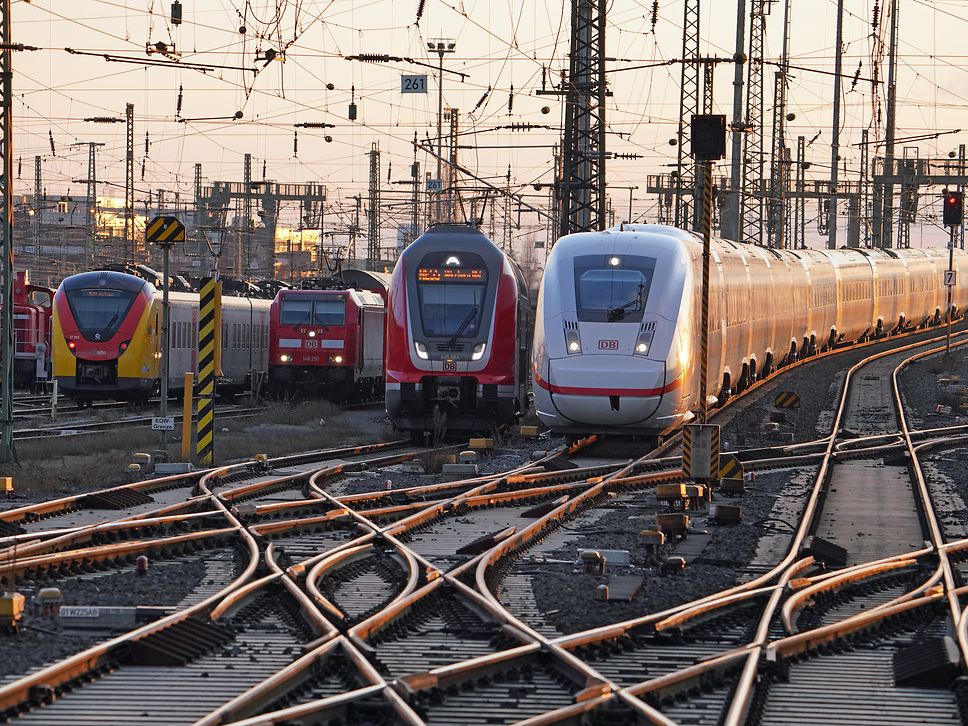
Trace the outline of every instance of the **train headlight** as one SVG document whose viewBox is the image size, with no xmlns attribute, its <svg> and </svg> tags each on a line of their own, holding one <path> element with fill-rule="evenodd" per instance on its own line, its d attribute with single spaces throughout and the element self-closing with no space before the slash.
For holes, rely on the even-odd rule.
<svg viewBox="0 0 968 726">
<path fill-rule="evenodd" d="M 414 343 L 417 356 L 421 359 L 425 360 L 429 359 L 429 355 L 427 347 L 424 343 L 417 341 Z"/>
<path fill-rule="evenodd" d="M 653 331 L 640 331 L 637 338 L 634 350 L 635 355 L 647 356 L 651 347 L 651 343 L 653 338 Z"/>
<path fill-rule="evenodd" d="M 71 351 L 75 350 L 77 344 L 73 341 L 67 341 L 67 346 Z"/>
<path fill-rule="evenodd" d="M 316 332 L 314 331 L 309 331 L 308 333 L 308 337 L 313 338 L 316 336 Z"/>
<path fill-rule="evenodd" d="M 290 360 L 290 356 L 286 354 L 281 354 L 280 357 L 280 361 L 284 363 L 288 362 Z"/>
<path fill-rule="evenodd" d="M 341 355 L 336 355 L 333 359 L 335 363 L 340 364 L 344 361 Z"/>
<path fill-rule="evenodd" d="M 486 349 L 486 343 L 482 342 L 474 346 L 472 351 L 471 358 L 474 362 L 480 360 L 483 356 Z"/>
<path fill-rule="evenodd" d="M 567 329 L 564 331 L 566 346 L 566 350 L 569 355 L 581 354 L 581 344 L 579 331 L 575 329 Z"/>
</svg>

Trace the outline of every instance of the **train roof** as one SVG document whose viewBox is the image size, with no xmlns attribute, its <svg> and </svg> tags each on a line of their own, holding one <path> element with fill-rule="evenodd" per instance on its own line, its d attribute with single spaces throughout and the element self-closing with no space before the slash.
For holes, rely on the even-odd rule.
<svg viewBox="0 0 968 726">
<path fill-rule="evenodd" d="M 349 287 L 376 292 L 385 292 L 389 289 L 390 283 L 391 275 L 384 273 L 359 269 L 344 269 L 341 274 L 343 282 Z"/>
<path fill-rule="evenodd" d="M 67 291 L 85 288 L 102 287 L 109 287 L 134 292 L 139 292 L 148 287 L 150 292 L 155 289 L 151 283 L 142 278 L 120 272 L 107 270 L 99 270 L 72 275 L 66 278 L 61 282 L 61 287 Z"/>
</svg>

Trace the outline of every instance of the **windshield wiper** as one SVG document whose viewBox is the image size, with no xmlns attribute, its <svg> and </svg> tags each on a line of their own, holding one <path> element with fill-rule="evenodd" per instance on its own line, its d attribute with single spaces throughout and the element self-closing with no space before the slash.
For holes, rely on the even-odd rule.
<svg viewBox="0 0 968 726">
<path fill-rule="evenodd" d="M 103 330 L 106 331 L 110 330 L 112 325 L 116 322 L 119 316 L 119 312 L 117 310 L 108 323 L 104 326 Z"/>
<path fill-rule="evenodd" d="M 643 284 L 638 285 L 638 292 L 636 297 L 620 306 L 607 309 L 607 322 L 614 322 L 624 318 L 627 310 L 632 309 L 638 311 L 642 303 L 643 293 Z"/>
<path fill-rule="evenodd" d="M 473 320 L 477 313 L 477 308 L 475 307 L 470 310 L 456 330 L 452 337 L 448 340 L 447 345 L 448 347 L 453 345 L 456 341 L 458 337 L 462 335 Z"/>
</svg>

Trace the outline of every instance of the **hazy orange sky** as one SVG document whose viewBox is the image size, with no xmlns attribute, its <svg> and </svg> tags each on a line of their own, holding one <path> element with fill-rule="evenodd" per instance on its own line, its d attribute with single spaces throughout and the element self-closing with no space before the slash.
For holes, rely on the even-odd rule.
<svg viewBox="0 0 968 726">
<path fill-rule="evenodd" d="M 421 138 L 436 135 L 437 82 L 434 70 L 407 63 L 365 64 L 343 59 L 356 53 L 387 53 L 437 65 L 426 49 L 426 39 L 441 36 L 456 39 L 456 52 L 445 60 L 445 68 L 468 74 L 466 80 L 444 73 L 445 105 L 461 108 L 462 135 L 462 163 L 502 185 L 509 164 L 514 188 L 551 180 L 551 145 L 558 140 L 561 105 L 555 98 L 535 96 L 545 66 L 554 74 L 563 66 L 568 48 L 568 4 L 553 1 L 327 0 L 182 0 L 184 23 L 175 29 L 167 22 L 170 0 L 23 0 L 13 4 L 13 41 L 42 47 L 41 51 L 15 53 L 15 154 L 23 160 L 17 193 L 32 192 L 34 154 L 41 155 L 48 192 L 82 194 L 82 186 L 70 180 L 86 177 L 86 148 L 70 148 L 73 142 L 101 141 L 99 177 L 124 185 L 124 124 L 96 125 L 82 121 L 88 116 L 123 116 L 125 102 L 135 103 L 136 178 L 139 190 L 163 188 L 191 198 L 193 165 L 201 161 L 206 179 L 241 179 L 243 153 L 254 154 L 254 176 L 286 181 L 323 180 L 333 201 L 366 189 L 368 170 L 365 153 L 376 140 L 383 151 L 383 180 L 408 178 L 414 132 Z M 644 193 L 646 174 L 667 171 L 677 152 L 668 142 L 675 135 L 679 80 L 678 64 L 622 72 L 621 68 L 680 58 L 682 2 L 660 0 L 654 34 L 651 1 L 617 0 L 609 5 L 606 54 L 610 57 L 609 145 L 613 152 L 642 154 L 640 160 L 609 163 L 609 184 L 636 185 L 634 210 L 649 220 L 656 201 Z M 942 0 L 900 0 L 899 137 L 960 127 L 968 88 L 962 45 L 968 26 L 968 3 Z M 796 69 L 790 82 L 790 138 L 818 136 L 807 152 L 819 175 L 829 166 L 832 76 Z M 792 63 L 804 69 L 833 70 L 835 0 L 792 0 Z M 857 178 L 860 132 L 876 118 L 870 83 L 861 80 L 852 91 L 850 79 L 844 81 L 843 153 L 850 178 Z M 844 72 L 871 78 L 873 0 L 847 1 Z M 701 24 L 703 54 L 732 56 L 737 5 L 718 0 L 704 3 Z M 209 71 L 108 62 L 100 54 L 146 61 L 145 45 L 160 42 L 176 46 L 182 62 L 223 66 Z M 722 62 L 716 72 L 716 111 L 731 116 L 733 65 Z M 968 140 L 968 132 L 918 143 L 920 156 L 941 156 Z M 775 2 L 768 23 L 767 57 L 776 60 L 781 50 L 782 2 Z M 401 73 L 428 73 L 428 95 L 401 95 Z M 328 122 L 337 127 L 323 131 L 300 129 L 297 156 L 293 156 L 293 123 Z M 774 66 L 765 67 L 766 121 L 771 115 Z M 495 128 L 521 122 L 550 125 L 554 129 L 525 132 Z M 285 62 L 257 60 L 257 52 L 286 47 Z M 359 108 L 357 122 L 346 119 L 352 94 Z M 628 191 L 614 190 L 616 207 L 627 207 Z M 489 86 L 492 90 L 484 105 L 467 116 Z M 182 92 L 182 124 L 175 118 L 179 86 Z M 230 117 L 241 110 L 242 120 L 192 120 L 207 117 Z M 422 153 L 417 157 L 426 171 L 434 162 Z M 146 130 L 150 144 L 141 182 Z M 69 54 L 66 47 L 93 55 Z"/>
</svg>

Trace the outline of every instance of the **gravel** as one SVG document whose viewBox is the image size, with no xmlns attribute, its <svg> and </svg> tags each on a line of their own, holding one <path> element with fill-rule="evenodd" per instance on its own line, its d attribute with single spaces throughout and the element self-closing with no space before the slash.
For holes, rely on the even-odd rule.
<svg viewBox="0 0 968 726">
<path fill-rule="evenodd" d="M 802 365 L 763 384 L 750 402 L 740 402 L 718 415 L 713 421 L 723 424 L 723 439 L 729 447 L 748 448 L 776 445 L 787 441 L 800 442 L 809 441 L 829 434 L 832 413 L 847 369 L 864 358 L 898 344 L 897 339 L 844 352 Z M 772 435 L 763 430 L 763 423 L 769 420 L 771 413 L 778 411 L 771 406 L 776 396 L 785 390 L 798 394 L 801 404 L 799 409 L 784 410 L 785 421 L 780 422 L 780 435 Z M 940 330 L 934 329 L 906 339 L 905 343 L 939 334 Z M 968 369 L 962 379 L 968 382 Z M 954 329 L 965 328 L 964 323 Z"/>
<path fill-rule="evenodd" d="M 404 470 L 407 465 L 398 464 L 345 477 L 334 488 L 333 493 L 339 495 L 354 494 L 384 490 L 389 480 L 393 489 L 439 484 L 460 479 L 471 478 L 475 475 L 445 475 L 438 473 L 417 473 Z M 480 451 L 478 461 L 479 476 L 503 472 L 526 465 L 532 461 L 532 454 L 537 451 L 550 451 L 564 445 L 564 438 L 544 435 L 537 439 L 524 439 L 517 437 L 508 440 L 504 446 L 490 451 Z M 439 469 L 442 462 L 431 455 L 414 455 L 414 460 L 423 460 L 429 470 Z"/>
<path fill-rule="evenodd" d="M 193 558 L 150 563 L 147 575 L 137 575 L 133 565 L 126 565 L 123 571 L 82 575 L 23 586 L 18 589 L 29 600 L 22 630 L 18 635 L 0 634 L 0 649 L 5 654 L 0 660 L 0 676 L 23 675 L 29 670 L 80 651 L 110 636 L 103 631 L 87 633 L 73 630 L 63 631 L 61 622 L 54 618 L 31 617 L 30 597 L 41 587 L 60 587 L 63 597 L 63 605 L 84 606 L 151 606 L 174 607 L 200 584 L 206 573 L 203 558 Z"/>
<path fill-rule="evenodd" d="M 799 509 L 807 490 L 802 486 L 791 486 L 792 479 L 813 479 L 811 469 L 760 473 L 741 498 L 718 498 L 713 502 L 742 505 L 743 522 L 733 525 L 717 525 L 706 523 L 706 509 L 687 513 L 693 518 L 692 534 L 680 543 L 682 547 L 690 546 L 704 533 L 710 533 L 709 542 L 699 555 L 689 561 L 683 575 L 662 575 L 654 564 L 650 563 L 648 553 L 639 536 L 641 530 L 654 528 L 654 514 L 668 511 L 666 505 L 657 502 L 652 489 L 620 497 L 624 507 L 607 513 L 576 540 L 548 554 L 549 558 L 568 561 L 542 563 L 540 572 L 532 576 L 533 590 L 538 609 L 546 613 L 548 620 L 564 633 L 600 626 L 660 611 L 731 587 L 739 581 L 742 570 L 754 557 L 760 535 L 765 531 L 761 523 L 781 510 Z M 629 550 L 633 562 L 631 567 L 609 567 L 607 575 L 635 575 L 644 577 L 644 584 L 631 602 L 596 602 L 595 588 L 607 579 L 583 573 L 577 565 L 577 551 L 584 548 Z M 678 547 L 667 546 L 661 557 L 676 555 Z M 533 565 L 524 561 L 521 569 L 531 569 Z"/>
</svg>

